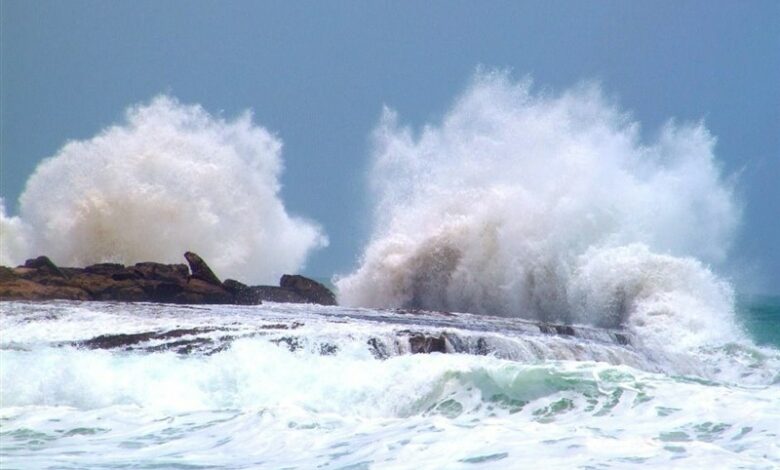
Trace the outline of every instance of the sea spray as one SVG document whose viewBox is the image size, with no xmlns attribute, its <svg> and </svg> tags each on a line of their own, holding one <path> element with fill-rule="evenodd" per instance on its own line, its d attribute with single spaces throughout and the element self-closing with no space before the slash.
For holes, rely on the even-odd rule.
<svg viewBox="0 0 780 470">
<path fill-rule="evenodd" d="M 702 124 L 665 124 L 654 143 L 642 142 L 638 124 L 603 96 L 598 87 L 585 84 L 560 94 L 534 93 L 529 81 L 513 82 L 505 73 L 480 73 L 438 125 L 426 125 L 418 134 L 400 125 L 396 113 L 387 109 L 374 135 L 375 145 L 371 183 L 376 201 L 374 233 L 355 272 L 337 280 L 341 302 L 352 306 L 391 307 L 407 306 L 503 315 L 613 327 L 628 326 L 649 334 L 648 341 L 685 340 L 684 349 L 718 339 L 739 337 L 733 325 L 733 295 L 728 284 L 717 279 L 702 262 L 720 262 L 726 255 L 740 215 L 729 184 L 724 180 L 713 153 L 715 140 Z"/>
<path fill-rule="evenodd" d="M 158 96 L 150 102 L 128 108 L 124 122 L 106 129 L 89 140 L 67 142 L 57 154 L 41 163 L 28 181 L 20 200 L 20 217 L 3 217 L 3 264 L 17 263 L 30 256 L 46 253 L 58 264 L 78 266 L 107 261 L 127 263 L 145 261 L 178 262 L 184 250 L 191 249 L 203 255 L 222 276 L 257 282 L 274 282 L 280 273 L 299 270 L 310 251 L 327 244 L 327 238 L 316 224 L 288 215 L 280 198 L 281 141 L 265 129 L 253 123 L 251 114 L 247 112 L 232 120 L 210 115 L 200 106 L 183 104 L 168 96 Z"/>
</svg>

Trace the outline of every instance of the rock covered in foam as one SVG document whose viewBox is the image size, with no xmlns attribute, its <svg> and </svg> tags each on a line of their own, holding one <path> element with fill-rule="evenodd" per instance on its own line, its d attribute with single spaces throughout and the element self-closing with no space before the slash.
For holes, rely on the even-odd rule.
<svg viewBox="0 0 780 470">
<path fill-rule="evenodd" d="M 50 300 L 54 299 L 120 301 L 132 301 L 187 304 L 233 304 L 256 305 L 266 301 L 281 302 L 335 304 L 335 298 L 329 290 L 320 284 L 302 276 L 285 275 L 282 279 L 293 279 L 289 286 L 249 286 L 234 280 L 228 280 L 223 284 L 203 259 L 195 253 L 187 252 L 185 256 L 193 273 L 183 264 L 168 264 L 145 262 L 127 266 L 117 263 L 100 263 L 81 268 L 59 268 L 46 255 L 29 260 L 22 266 L 15 268 L 2 267 L 0 271 L 0 300 Z"/>
</svg>

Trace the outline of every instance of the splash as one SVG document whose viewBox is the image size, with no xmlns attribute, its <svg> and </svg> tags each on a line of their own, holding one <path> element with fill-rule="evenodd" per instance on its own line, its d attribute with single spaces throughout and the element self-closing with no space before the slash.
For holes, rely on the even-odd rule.
<svg viewBox="0 0 780 470">
<path fill-rule="evenodd" d="M 248 111 L 232 121 L 213 116 L 198 105 L 183 105 L 169 96 L 159 96 L 149 103 L 128 108 L 124 123 L 106 129 L 90 140 L 68 142 L 57 154 L 41 163 L 28 181 L 20 200 L 20 218 L 3 217 L 3 263 L 20 262 L 23 257 L 46 253 L 58 264 L 80 266 L 98 262 L 130 263 L 143 261 L 180 262 L 183 251 L 192 250 L 202 255 L 221 276 L 257 282 L 273 282 L 280 273 L 299 270 L 311 250 L 327 245 L 327 240 L 318 225 L 288 215 L 280 198 L 281 142 L 265 129 L 254 124 Z"/>
<path fill-rule="evenodd" d="M 715 140 L 702 124 L 665 124 L 654 143 L 642 143 L 638 124 L 604 97 L 597 86 L 583 85 L 557 95 L 533 92 L 529 81 L 513 82 L 505 73 L 480 73 L 438 125 L 427 125 L 418 133 L 399 124 L 397 114 L 387 108 L 374 135 L 375 147 L 370 181 L 376 198 L 375 231 L 355 272 L 337 280 L 341 302 L 353 306 L 414 307 L 506 315 L 614 327 L 624 325 L 650 331 L 666 321 L 684 323 L 686 341 L 699 342 L 735 333 L 727 327 L 710 328 L 692 339 L 689 332 L 705 321 L 728 325 L 734 297 L 728 284 L 717 279 L 700 260 L 713 263 L 724 259 L 740 216 L 730 187 L 723 179 L 713 153 Z"/>
</svg>

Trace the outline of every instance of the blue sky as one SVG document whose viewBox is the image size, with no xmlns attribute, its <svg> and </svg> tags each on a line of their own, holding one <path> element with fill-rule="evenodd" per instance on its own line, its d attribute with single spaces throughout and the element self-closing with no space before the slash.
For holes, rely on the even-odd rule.
<svg viewBox="0 0 780 470">
<path fill-rule="evenodd" d="M 11 212 L 27 178 L 42 159 L 55 153 L 68 139 L 86 139 L 120 118 L 126 107 L 164 92 L 229 117 L 251 107 L 257 123 L 276 133 L 284 142 L 283 198 L 290 211 L 321 222 L 330 239 L 330 246 L 309 258 L 307 273 L 322 276 L 351 270 L 369 234 L 370 204 L 365 197 L 370 135 L 385 104 L 395 108 L 404 121 L 415 126 L 437 121 L 467 84 L 478 66 L 507 69 L 516 77 L 532 76 L 538 87 L 562 90 L 584 80 L 595 80 L 642 124 L 643 133 L 650 139 L 667 119 L 703 120 L 718 140 L 716 152 L 727 174 L 737 174 L 737 190 L 744 209 L 743 225 L 727 265 L 718 268 L 745 290 L 780 292 L 780 43 L 780 2 L 458 2 L 149 2 L 36 2 L 3 0 L 2 5 L 1 159 L 0 190 Z"/>
</svg>

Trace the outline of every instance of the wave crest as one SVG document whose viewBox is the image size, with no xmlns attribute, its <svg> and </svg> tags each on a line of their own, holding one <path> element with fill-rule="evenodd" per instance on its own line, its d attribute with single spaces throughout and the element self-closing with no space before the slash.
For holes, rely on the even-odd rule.
<svg viewBox="0 0 780 470">
<path fill-rule="evenodd" d="M 387 109 L 374 135 L 375 145 L 371 183 L 376 198 L 375 229 L 356 272 L 337 280 L 341 302 L 348 305 L 378 307 L 414 307 L 521 316 L 529 318 L 643 328 L 656 316 L 677 315 L 688 322 L 694 306 L 706 309 L 709 317 L 732 315 L 732 291 L 695 258 L 715 262 L 724 260 L 740 216 L 730 185 L 722 179 L 713 151 L 715 140 L 702 124 L 665 124 L 656 141 L 648 145 L 640 140 L 639 125 L 604 98 L 598 87 L 586 84 L 557 95 L 532 92 L 530 81 L 513 82 L 505 73 L 480 73 L 438 125 L 426 125 L 418 134 L 399 124 L 397 114 Z"/>
</svg>

